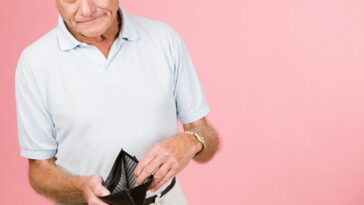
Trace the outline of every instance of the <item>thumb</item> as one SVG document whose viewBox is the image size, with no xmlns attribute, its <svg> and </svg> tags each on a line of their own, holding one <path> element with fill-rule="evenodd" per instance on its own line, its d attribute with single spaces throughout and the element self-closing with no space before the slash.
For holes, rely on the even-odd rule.
<svg viewBox="0 0 364 205">
<path fill-rule="evenodd" d="M 103 185 L 99 184 L 95 189 L 95 195 L 99 196 L 103 196 L 110 195 L 110 191 L 105 187 Z"/>
<path fill-rule="evenodd" d="M 97 180 L 95 189 L 95 195 L 99 196 L 103 196 L 111 194 L 110 193 L 110 192 L 107 188 L 103 186 L 103 179 L 101 175 L 97 174 L 93 175 L 95 176 Z"/>
</svg>

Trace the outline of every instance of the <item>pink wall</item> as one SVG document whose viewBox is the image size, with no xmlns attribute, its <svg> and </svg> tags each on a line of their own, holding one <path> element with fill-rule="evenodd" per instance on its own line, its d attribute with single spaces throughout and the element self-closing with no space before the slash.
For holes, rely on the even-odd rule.
<svg viewBox="0 0 364 205">
<path fill-rule="evenodd" d="M 122 2 L 125 9 L 132 13 L 164 21 L 172 25 L 183 37 L 194 60 L 212 110 L 209 118 L 218 129 L 223 139 L 223 148 L 213 162 L 202 166 L 192 163 L 180 176 L 191 205 L 208 204 L 291 205 L 360 205 L 364 203 L 364 38 L 364 2 L 360 0 L 236 0 L 232 1 L 186 0 L 154 0 L 150 1 L 128 1 Z M 27 182 L 27 161 L 18 155 L 14 93 L 14 70 L 19 53 L 25 46 L 56 25 L 56 11 L 51 1 L 37 0 L 27 1 L 0 1 L 1 44 L 0 49 L 1 66 L 0 76 L 0 204 L 51 204 L 33 192 Z"/>
</svg>

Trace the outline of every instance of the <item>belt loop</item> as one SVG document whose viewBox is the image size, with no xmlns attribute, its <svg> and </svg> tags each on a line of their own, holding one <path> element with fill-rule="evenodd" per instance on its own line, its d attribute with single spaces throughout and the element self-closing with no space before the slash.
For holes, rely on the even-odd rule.
<svg viewBox="0 0 364 205">
<path fill-rule="evenodd" d="M 154 205 L 157 201 L 158 203 L 158 200 L 160 205 L 163 203 L 161 203 L 163 199 L 161 198 L 170 191 L 174 186 L 176 182 L 176 177 L 173 177 L 172 182 L 161 192 L 155 195 L 145 199 L 144 205 Z"/>
<path fill-rule="evenodd" d="M 154 203 L 155 204 L 157 205 L 158 201 L 159 203 L 161 199 L 161 193 L 158 193 L 156 196 Z"/>
</svg>

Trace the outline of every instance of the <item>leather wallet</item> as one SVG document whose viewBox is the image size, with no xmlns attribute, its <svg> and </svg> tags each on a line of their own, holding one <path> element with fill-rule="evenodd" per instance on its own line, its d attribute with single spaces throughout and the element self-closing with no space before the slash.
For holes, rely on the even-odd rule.
<svg viewBox="0 0 364 205">
<path fill-rule="evenodd" d="M 133 156 L 121 149 L 106 180 L 103 184 L 111 193 L 111 194 L 99 198 L 106 203 L 113 205 L 144 205 L 146 193 L 153 180 L 153 176 L 148 177 L 144 182 L 145 183 L 135 186 L 135 181 L 134 170 L 138 163 L 137 157 Z"/>
</svg>

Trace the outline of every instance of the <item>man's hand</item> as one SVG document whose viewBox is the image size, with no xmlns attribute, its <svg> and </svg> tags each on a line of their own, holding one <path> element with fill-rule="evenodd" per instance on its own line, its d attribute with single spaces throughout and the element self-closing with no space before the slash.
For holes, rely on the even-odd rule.
<svg viewBox="0 0 364 205">
<path fill-rule="evenodd" d="M 186 134 L 179 134 L 163 141 L 155 145 L 138 164 L 133 174 L 137 177 L 136 180 L 136 184 L 142 184 L 147 177 L 154 174 L 154 179 L 150 189 L 155 192 L 158 189 L 170 179 L 178 173 L 184 168 L 185 168 L 197 152 L 201 150 L 202 146 L 193 136 Z"/>
<path fill-rule="evenodd" d="M 86 202 L 91 205 L 106 205 L 96 196 L 102 196 L 107 195 L 110 193 L 102 184 L 102 177 L 98 174 L 86 176 L 72 176 L 64 172 L 55 165 L 55 158 L 45 160 L 29 160 L 29 177 L 30 183 L 35 190 L 39 193 L 45 196 L 55 200 L 61 203 L 72 204 L 82 204 Z"/>
<path fill-rule="evenodd" d="M 183 169 L 185 168 L 192 159 L 200 163 L 205 163 L 212 159 L 212 158 L 219 148 L 219 137 L 215 131 L 207 122 L 206 118 L 202 118 L 194 122 L 183 125 L 185 131 L 192 131 L 197 133 L 204 138 L 207 146 L 201 153 L 202 145 L 195 137 L 188 134 L 182 133 L 167 139 L 155 145 L 138 164 L 134 172 L 136 179 L 136 183 L 139 184 L 143 183 L 145 179 L 151 175 L 154 175 L 154 179 L 151 188 L 154 192 Z"/>
<path fill-rule="evenodd" d="M 85 176 L 79 176 L 79 186 L 88 205 L 108 205 L 102 201 L 97 197 L 100 196 L 110 195 L 110 191 L 107 188 L 102 185 L 102 177 L 97 174 L 93 174 L 95 175 Z"/>
</svg>

